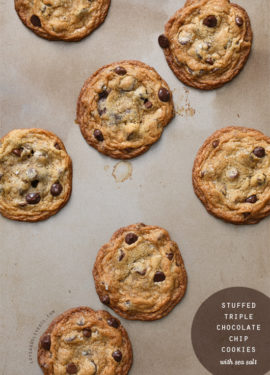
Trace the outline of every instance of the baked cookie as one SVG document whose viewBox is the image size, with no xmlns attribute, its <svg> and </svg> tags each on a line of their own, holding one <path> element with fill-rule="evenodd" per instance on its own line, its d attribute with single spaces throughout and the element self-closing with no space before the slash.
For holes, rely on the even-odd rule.
<svg viewBox="0 0 270 375">
<path fill-rule="evenodd" d="M 72 162 L 61 140 L 55 135 L 47 130 L 35 129 L 17 129 L 10 132 L 0 140 L 0 211 L 2 215 L 10 219 L 22 221 L 28 221 L 33 222 L 45 219 L 57 213 L 66 203 L 70 197 L 72 185 Z"/>
<path fill-rule="evenodd" d="M 163 48 L 165 56 L 170 67 L 175 74 L 183 83 L 196 88 L 207 90 L 213 89 L 221 86 L 236 76 L 243 67 L 250 53 L 252 42 L 252 31 L 248 15 L 244 9 L 228 0 L 188 0 L 183 8 L 177 11 L 173 17 L 169 20 L 165 26 L 165 34 L 159 35 L 159 44 Z"/>
<path fill-rule="evenodd" d="M 77 107 L 77 121 L 80 126 L 82 134 L 88 143 L 102 153 L 118 159 L 130 159 L 143 153 L 149 149 L 151 145 L 159 139 L 165 127 L 174 116 L 174 107 L 171 92 L 167 84 L 154 69 L 139 61 L 121 61 L 102 67 L 85 82 L 79 97 Z"/>
<path fill-rule="evenodd" d="M 38 351 L 38 362 L 45 375 L 63 375 L 67 374 L 90 375 L 127 375 L 132 364 L 132 348 L 127 333 L 119 320 L 113 317 L 107 311 L 95 311 L 87 307 L 79 307 L 68 310 L 53 320 L 49 327 L 41 337 L 39 342 Z"/>
<path fill-rule="evenodd" d="M 38 35 L 49 40 L 55 40 L 76 41 L 80 40 L 91 33 L 95 29 L 103 22 L 107 14 L 110 4 L 110 0 L 15 0 L 15 8 L 20 18 L 24 24 Z"/>
<path fill-rule="evenodd" d="M 193 173 L 193 184 L 195 192 L 210 213 L 224 220 L 237 224 L 254 224 L 270 214 L 270 138 L 256 130 L 242 127 L 227 127 L 217 131 L 207 139 L 199 151 L 194 162 Z"/>
<path fill-rule="evenodd" d="M 148 226 L 141 223 L 132 225 L 122 228 L 115 232 L 110 241 L 101 248 L 97 256 L 93 271 L 94 278 L 97 292 L 102 303 L 107 305 L 124 318 L 132 320 L 157 320 L 167 315 L 183 297 L 185 293 L 187 282 L 187 277 L 183 261 L 180 252 L 176 243 L 171 240 L 169 235 L 166 230 L 156 226 Z"/>
</svg>

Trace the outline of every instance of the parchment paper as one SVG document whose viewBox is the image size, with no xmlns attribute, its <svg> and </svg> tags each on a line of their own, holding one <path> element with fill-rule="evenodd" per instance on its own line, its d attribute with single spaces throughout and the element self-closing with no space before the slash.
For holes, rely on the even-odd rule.
<svg viewBox="0 0 270 375">
<path fill-rule="evenodd" d="M 215 91 L 205 92 L 185 87 L 172 73 L 157 42 L 158 35 L 163 32 L 164 24 L 174 12 L 184 4 L 184 0 L 113 0 L 106 22 L 91 35 L 78 43 L 49 42 L 38 37 L 22 25 L 14 9 L 13 0 L 1 1 L 1 137 L 13 128 L 40 127 L 55 132 L 64 142 L 73 161 L 74 173 L 72 198 L 66 207 L 49 220 L 34 224 L 16 222 L 0 217 L 1 279 L 1 375 L 42 374 L 36 362 L 37 339 L 55 316 L 69 308 L 84 305 L 97 309 L 104 308 L 96 295 L 91 270 L 98 250 L 119 227 L 138 222 L 162 226 L 168 230 L 181 249 L 189 277 L 187 293 L 183 301 L 164 319 L 154 322 L 131 322 L 121 319 L 129 334 L 134 349 L 134 363 L 129 375 L 204 375 L 208 374 L 196 358 L 191 345 L 191 326 L 194 315 L 202 302 L 215 291 L 232 286 L 248 286 L 269 295 L 270 285 L 270 217 L 253 226 L 236 226 L 224 223 L 208 214 L 193 192 L 191 180 L 192 165 L 198 149 L 206 138 L 217 129 L 229 125 L 253 127 L 270 135 L 270 39 L 269 34 L 270 0 L 239 0 L 249 13 L 254 33 L 253 50 L 245 69 L 230 83 Z M 117 161 L 101 155 L 83 140 L 78 126 L 74 123 L 77 97 L 85 79 L 103 65 L 124 59 L 137 59 L 155 67 L 174 92 L 174 100 L 178 114 L 165 130 L 160 141 L 145 154 L 127 164 L 116 165 Z"/>
</svg>

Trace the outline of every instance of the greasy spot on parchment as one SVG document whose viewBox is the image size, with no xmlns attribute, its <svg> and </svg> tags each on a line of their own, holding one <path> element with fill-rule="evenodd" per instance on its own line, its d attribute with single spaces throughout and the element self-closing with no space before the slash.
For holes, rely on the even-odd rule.
<svg viewBox="0 0 270 375">
<path fill-rule="evenodd" d="M 189 90 L 186 88 L 184 88 L 184 95 L 181 95 L 180 98 L 180 106 L 176 107 L 176 114 L 177 114 L 182 117 L 191 117 L 195 115 L 195 109 L 191 106 L 188 94 L 189 94 Z"/>
<path fill-rule="evenodd" d="M 116 182 L 123 182 L 127 180 L 129 178 L 131 178 L 133 169 L 132 166 L 132 164 L 128 161 L 119 161 L 113 168 L 112 176 L 113 176 Z"/>
</svg>

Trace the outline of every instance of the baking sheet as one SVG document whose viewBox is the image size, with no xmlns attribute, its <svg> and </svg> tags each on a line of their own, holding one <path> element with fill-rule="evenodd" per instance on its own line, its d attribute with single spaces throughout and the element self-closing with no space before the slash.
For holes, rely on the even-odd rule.
<svg viewBox="0 0 270 375">
<path fill-rule="evenodd" d="M 193 353 L 190 335 L 192 320 L 200 304 L 215 291 L 232 286 L 248 286 L 269 295 L 270 285 L 270 217 L 257 225 L 240 227 L 225 223 L 209 215 L 194 194 L 191 181 L 191 171 L 195 155 L 205 138 L 217 129 L 229 125 L 253 127 L 270 135 L 269 113 L 270 91 L 270 4 L 269 0 L 239 0 L 237 4 L 244 5 L 250 16 L 254 33 L 253 50 L 244 71 L 230 83 L 213 92 L 204 92 L 186 87 L 179 82 L 168 67 L 157 39 L 169 17 L 184 4 L 184 0 L 113 0 L 106 22 L 91 35 L 78 43 L 50 42 L 39 38 L 22 25 L 13 8 L 13 1 L 1 1 L 1 137 L 13 128 L 28 127 L 40 127 L 55 132 L 64 142 L 73 161 L 74 173 L 72 197 L 66 207 L 55 216 L 44 222 L 34 224 L 14 222 L 0 216 L 1 280 L 1 375 L 42 374 L 36 362 L 37 339 L 55 316 L 69 308 L 81 305 L 88 305 L 95 309 L 105 308 L 96 295 L 91 272 L 97 251 L 119 227 L 138 222 L 162 226 L 170 231 L 171 236 L 180 246 L 189 277 L 187 293 L 184 299 L 167 317 L 155 322 L 131 322 L 121 319 L 129 334 L 134 349 L 134 363 L 129 375 L 178 375 L 208 375 Z M 87 145 L 74 122 L 77 96 L 85 79 L 101 66 L 121 59 L 137 59 L 155 67 L 173 90 L 177 116 L 165 130 L 160 141 L 145 154 L 124 164 L 103 156 Z"/>
</svg>

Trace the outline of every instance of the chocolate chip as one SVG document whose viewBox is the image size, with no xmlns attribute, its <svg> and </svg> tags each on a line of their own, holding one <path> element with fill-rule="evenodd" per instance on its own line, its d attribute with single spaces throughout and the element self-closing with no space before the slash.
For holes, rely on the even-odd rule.
<svg viewBox="0 0 270 375">
<path fill-rule="evenodd" d="M 243 25 L 243 18 L 239 16 L 236 16 L 235 21 L 236 23 L 239 27 Z"/>
<path fill-rule="evenodd" d="M 164 273 L 160 271 L 157 271 L 154 276 L 154 282 L 160 282 L 164 281 L 166 277 Z"/>
<path fill-rule="evenodd" d="M 39 182 L 39 180 L 34 180 L 32 181 L 31 182 L 31 186 L 34 188 L 36 188 Z"/>
<path fill-rule="evenodd" d="M 115 328 L 118 328 L 120 324 L 118 320 L 112 317 L 113 318 L 109 318 L 107 321 L 108 325 Z"/>
<path fill-rule="evenodd" d="M 106 305 L 109 305 L 110 303 L 110 299 L 108 295 L 105 295 L 101 297 L 101 302 Z"/>
<path fill-rule="evenodd" d="M 220 142 L 219 140 L 215 140 L 212 142 L 212 146 L 215 148 L 218 147 L 218 146 Z"/>
<path fill-rule="evenodd" d="M 41 27 L 41 22 L 39 17 L 35 15 L 32 15 L 30 19 L 30 20 L 33 25 L 37 27 Z"/>
<path fill-rule="evenodd" d="M 106 99 L 107 98 L 109 94 L 107 90 L 105 90 L 101 92 L 97 95 L 99 95 L 99 99 Z"/>
<path fill-rule="evenodd" d="M 168 90 L 166 88 L 162 87 L 161 87 L 158 92 L 158 96 L 160 100 L 164 102 L 168 102 L 170 99 L 170 94 Z"/>
<path fill-rule="evenodd" d="M 138 240 L 138 236 L 134 233 L 128 233 L 125 237 L 125 242 L 129 245 L 133 244 L 134 243 Z"/>
<path fill-rule="evenodd" d="M 125 254 L 122 249 L 121 251 L 120 249 L 120 255 L 118 259 L 120 261 L 124 258 Z"/>
<path fill-rule="evenodd" d="M 23 149 L 21 146 L 20 148 L 16 148 L 12 150 L 12 153 L 17 156 L 20 157 L 23 150 Z"/>
<path fill-rule="evenodd" d="M 122 358 L 122 354 L 120 350 L 117 350 L 113 352 L 112 355 L 112 356 L 116 362 L 120 362 Z"/>
<path fill-rule="evenodd" d="M 41 344 L 42 348 L 46 350 L 50 350 L 51 342 L 51 338 L 49 334 L 44 336 L 43 336 L 41 340 Z"/>
<path fill-rule="evenodd" d="M 50 191 L 53 196 L 57 196 L 60 195 L 63 189 L 62 185 L 61 184 L 57 182 L 58 183 L 54 183 L 51 187 Z"/>
<path fill-rule="evenodd" d="M 167 258 L 170 260 L 172 260 L 174 256 L 174 254 L 172 253 L 166 253 Z"/>
<path fill-rule="evenodd" d="M 265 149 L 262 147 L 256 147 L 253 151 L 254 155 L 258 157 L 259 158 L 263 158 L 265 155 Z"/>
<path fill-rule="evenodd" d="M 61 148 L 59 144 L 60 143 L 55 143 L 54 146 L 56 149 L 61 150 Z"/>
<path fill-rule="evenodd" d="M 83 332 L 83 336 L 87 338 L 91 337 L 92 333 L 92 332 L 90 328 L 86 328 L 81 332 Z"/>
<path fill-rule="evenodd" d="M 114 71 L 115 71 L 116 74 L 121 75 L 125 75 L 127 73 L 126 69 L 120 66 L 116 67 Z"/>
<path fill-rule="evenodd" d="M 158 42 L 160 46 L 160 47 L 164 49 L 169 47 L 170 43 L 167 37 L 163 34 L 161 34 L 158 38 Z"/>
<path fill-rule="evenodd" d="M 247 218 L 250 214 L 250 212 L 244 212 L 243 214 L 244 218 Z"/>
<path fill-rule="evenodd" d="M 146 99 L 144 103 L 145 107 L 148 109 L 149 109 L 153 106 L 152 105 L 151 101 L 150 101 Z"/>
<path fill-rule="evenodd" d="M 217 19 L 214 15 L 210 15 L 204 19 L 203 22 L 204 25 L 211 28 L 216 27 L 217 23 Z"/>
<path fill-rule="evenodd" d="M 75 364 L 71 362 L 72 363 L 70 363 L 66 366 L 66 370 L 68 374 L 76 374 L 78 371 L 77 366 Z"/>
<path fill-rule="evenodd" d="M 137 271 L 135 272 L 143 276 L 146 274 L 146 269 L 145 269 L 141 271 Z"/>
<path fill-rule="evenodd" d="M 101 116 L 106 113 L 106 109 L 107 111 L 106 107 L 102 109 L 100 108 L 98 108 L 98 112 L 100 116 Z"/>
<path fill-rule="evenodd" d="M 36 204 L 40 202 L 41 198 L 39 193 L 30 193 L 26 195 L 26 200 L 28 204 Z"/>
<path fill-rule="evenodd" d="M 214 62 L 212 58 L 207 58 L 205 61 L 207 64 L 212 65 L 214 64 Z"/>
<path fill-rule="evenodd" d="M 102 142 L 104 139 L 102 132 L 98 129 L 95 129 L 94 132 L 94 137 L 100 142 Z"/>
<path fill-rule="evenodd" d="M 257 202 L 258 199 L 256 195 L 252 195 L 250 196 L 247 198 L 246 198 L 245 202 L 253 204 Z"/>
</svg>

